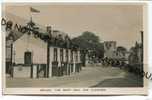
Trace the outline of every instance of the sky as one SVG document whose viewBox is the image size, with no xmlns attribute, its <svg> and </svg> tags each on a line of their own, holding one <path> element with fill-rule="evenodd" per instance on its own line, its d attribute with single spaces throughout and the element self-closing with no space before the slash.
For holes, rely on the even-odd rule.
<svg viewBox="0 0 152 100">
<path fill-rule="evenodd" d="M 32 17 L 34 22 L 35 22 L 43 26 L 51 25 L 53 28 L 62 31 L 66 33 L 71 37 L 75 37 L 81 35 L 83 31 L 88 31 L 93 32 L 98 36 L 100 37 L 100 42 L 107 41 L 115 41 L 117 42 L 117 46 L 123 46 L 127 48 L 128 49 L 135 44 L 136 41 L 140 42 L 140 31 L 143 30 L 143 12 L 142 5 L 137 4 L 139 5 L 115 4 L 65 4 L 3 4 L 3 13 L 7 12 L 16 16 L 20 17 L 24 19 L 30 20 L 31 15 Z M 40 13 L 31 13 L 30 11 L 30 7 L 32 7 L 40 11 Z"/>
</svg>

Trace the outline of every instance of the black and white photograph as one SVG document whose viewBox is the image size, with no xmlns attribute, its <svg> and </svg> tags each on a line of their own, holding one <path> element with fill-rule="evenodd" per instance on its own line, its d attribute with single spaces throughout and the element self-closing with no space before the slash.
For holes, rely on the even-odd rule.
<svg viewBox="0 0 152 100">
<path fill-rule="evenodd" d="M 4 94 L 49 94 L 62 95 L 66 94 L 81 95 L 93 94 L 91 95 L 114 94 L 147 94 L 145 86 L 146 82 L 143 76 L 143 73 L 146 68 L 144 64 L 144 60 L 146 49 L 145 40 L 147 35 L 144 23 L 144 4 L 103 3 L 95 4 L 97 3 L 78 3 L 74 4 L 70 3 L 3 3 L 2 8 L 2 16 L 1 23 L 3 39 L 4 40 L 3 45 L 3 82 Z M 31 89 L 38 89 L 37 92 L 30 90 Z"/>
</svg>

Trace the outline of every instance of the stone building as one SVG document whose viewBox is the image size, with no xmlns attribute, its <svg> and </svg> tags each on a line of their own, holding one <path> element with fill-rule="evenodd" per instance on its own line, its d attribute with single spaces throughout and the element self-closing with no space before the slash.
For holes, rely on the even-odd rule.
<svg viewBox="0 0 152 100">
<path fill-rule="evenodd" d="M 106 41 L 102 44 L 104 44 L 104 58 L 114 58 L 115 54 L 114 54 L 116 50 L 116 41 Z"/>
<path fill-rule="evenodd" d="M 129 57 L 130 51 L 129 53 L 123 46 L 122 49 L 123 48 L 126 50 L 118 50 L 119 47 L 121 48 L 121 47 L 122 46 L 118 46 L 116 45 L 116 41 L 105 41 L 104 44 L 104 58 L 112 59 L 121 60 L 128 60 L 128 55 Z"/>
</svg>

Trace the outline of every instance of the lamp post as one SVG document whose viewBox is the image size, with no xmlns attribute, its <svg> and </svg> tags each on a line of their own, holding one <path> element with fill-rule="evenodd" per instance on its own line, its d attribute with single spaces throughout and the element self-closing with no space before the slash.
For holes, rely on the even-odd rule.
<svg viewBox="0 0 152 100">
<path fill-rule="evenodd" d="M 142 51 L 141 56 L 141 61 L 143 65 L 143 52 L 144 54 L 143 46 L 144 48 L 143 41 L 144 43 L 143 38 L 143 31 L 140 31 L 141 35 L 141 50 L 142 48 L 141 53 Z"/>
</svg>

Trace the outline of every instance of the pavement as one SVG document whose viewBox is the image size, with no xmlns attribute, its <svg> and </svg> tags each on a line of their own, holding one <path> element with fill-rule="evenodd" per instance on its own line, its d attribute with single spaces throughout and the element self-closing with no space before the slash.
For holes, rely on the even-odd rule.
<svg viewBox="0 0 152 100">
<path fill-rule="evenodd" d="M 31 79 L 29 78 L 14 78 L 6 77 L 6 87 L 15 87 L 19 88 L 22 87 L 43 88 L 47 87 L 45 88 L 51 87 L 55 88 L 59 87 L 66 88 L 66 87 L 71 88 L 79 88 L 84 87 L 82 88 L 95 87 L 142 87 L 143 82 L 141 78 L 131 73 L 125 71 L 119 68 L 115 67 L 104 67 L 100 65 L 92 66 L 83 67 L 80 73 L 76 73 L 72 74 L 69 76 L 56 77 L 46 78 Z"/>
</svg>

